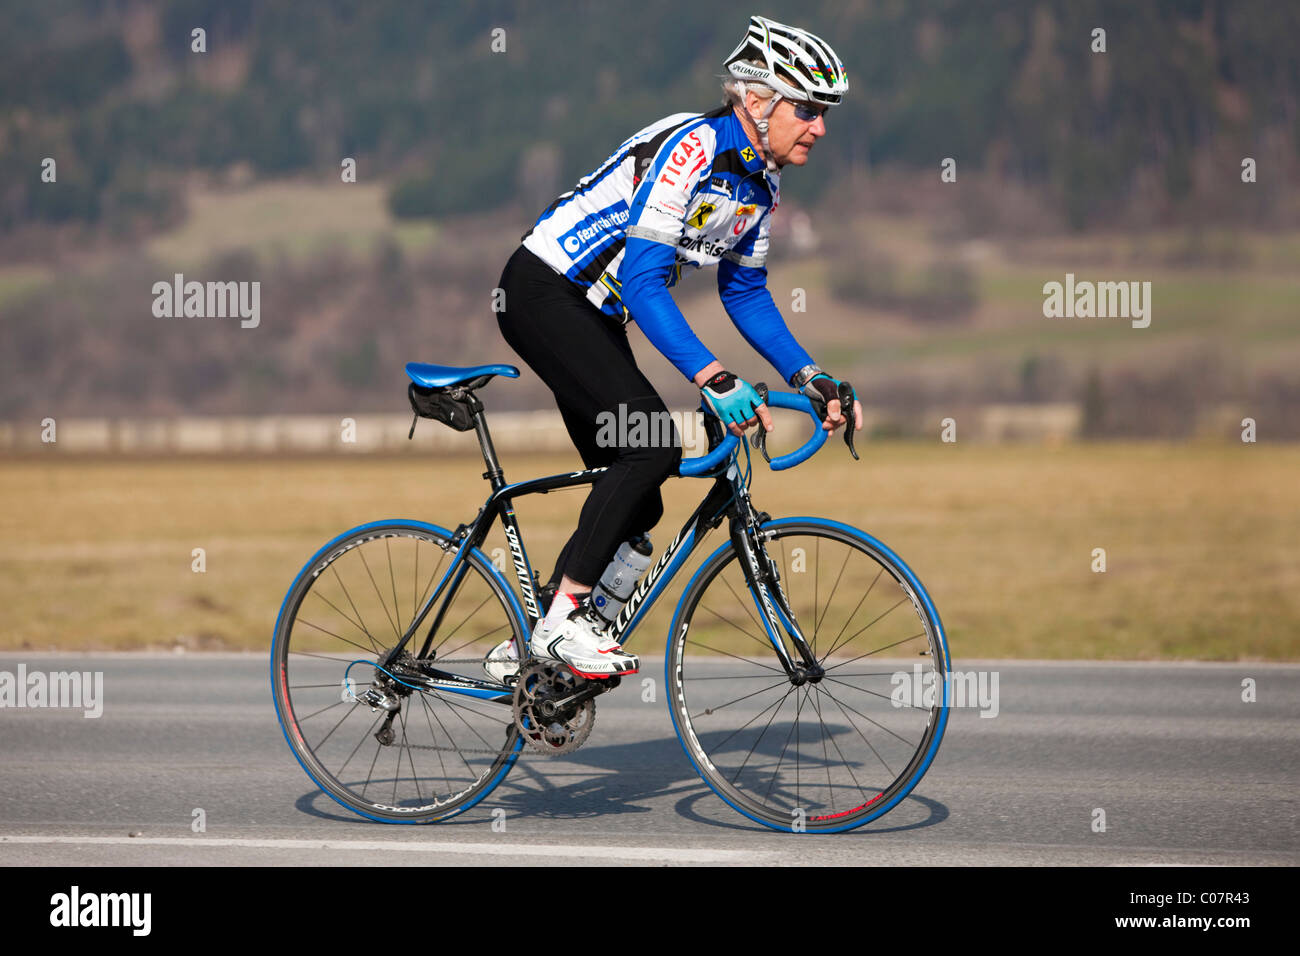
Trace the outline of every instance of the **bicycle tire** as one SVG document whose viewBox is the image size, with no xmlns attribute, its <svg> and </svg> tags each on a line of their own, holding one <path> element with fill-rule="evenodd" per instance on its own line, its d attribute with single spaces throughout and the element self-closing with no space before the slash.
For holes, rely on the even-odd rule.
<svg viewBox="0 0 1300 956">
<path fill-rule="evenodd" d="M 934 760 L 947 723 L 949 654 L 940 616 L 919 580 L 891 550 L 863 531 L 826 519 L 801 517 L 770 521 L 762 526 L 764 541 L 796 618 L 826 676 L 797 687 L 780 666 L 729 542 L 709 556 L 691 579 L 679 603 L 669 636 L 665 676 L 670 692 L 670 710 L 680 743 L 700 776 L 731 807 L 755 822 L 786 832 L 839 832 L 859 827 L 887 813 L 911 792 Z M 871 657 L 884 666 L 860 665 L 867 674 L 839 668 Z M 910 603 L 921 626 L 895 611 Z M 890 650 L 895 670 L 886 670 L 888 658 L 874 656 Z M 773 729 L 781 712 L 789 710 L 786 720 Z M 867 623 L 845 639 L 851 625 Z M 911 673 L 902 668 L 914 654 Z M 813 732 L 804 743 L 801 726 Z M 796 661 L 791 641 L 781 636 Z M 842 618 L 838 633 L 826 639 Z"/>
<path fill-rule="evenodd" d="M 270 669 L 276 710 L 285 738 L 304 770 L 326 795 L 360 816 L 388 823 L 434 823 L 466 811 L 490 793 L 510 771 L 522 747 L 509 704 L 394 683 L 394 694 L 406 693 L 392 723 L 395 739 L 388 746 L 373 737 L 387 714 L 354 700 L 376 679 L 384 680 L 375 664 L 393 646 L 454 558 L 450 531 L 422 521 L 379 521 L 346 531 L 321 548 L 304 566 L 284 599 L 273 639 Z M 528 632 L 513 592 L 478 550 L 467 554 L 468 568 L 431 643 L 431 659 L 447 672 L 484 679 L 480 658 L 510 634 L 522 645 Z M 435 607 L 407 646 L 415 658 L 434 619 Z M 350 703 L 344 676 L 352 678 Z"/>
</svg>

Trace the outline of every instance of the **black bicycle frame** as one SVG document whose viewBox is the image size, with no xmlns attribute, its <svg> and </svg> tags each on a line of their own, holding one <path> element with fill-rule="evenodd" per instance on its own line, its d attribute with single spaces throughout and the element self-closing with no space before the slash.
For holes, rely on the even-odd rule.
<svg viewBox="0 0 1300 956">
<path fill-rule="evenodd" d="M 783 667 L 792 678 L 799 668 L 790 658 L 777 629 L 784 628 L 790 635 L 805 666 L 811 666 L 815 660 L 789 606 L 775 570 L 758 542 L 766 515 L 754 511 L 734 456 L 716 473 L 712 487 L 655 564 L 648 569 L 609 630 L 612 637 L 622 643 L 661 594 L 663 587 L 695 550 L 701 538 L 728 517 L 730 534 L 747 583 Z M 541 585 L 528 559 L 514 507 L 515 498 L 592 483 L 606 470 L 605 466 L 508 484 L 499 465 L 481 403 L 471 391 L 467 394 L 480 447 L 487 469 L 482 476 L 490 482 L 493 491 L 471 524 L 458 526 L 444 550 L 455 551 L 453 563 L 394 648 L 385 657 L 382 668 L 390 670 L 444 592 L 448 595 L 431 622 L 417 658 L 425 660 L 452 599 L 468 568 L 468 555 L 483 544 L 497 518 L 501 519 L 530 627 L 535 627 L 543 614 L 537 596 Z M 450 691 L 468 687 L 484 690 L 500 690 L 502 685 L 436 670 L 425 665 L 421 673 L 435 681 L 447 680 L 456 686 L 439 686 Z M 705 418 L 710 451 L 721 441 L 724 432 L 716 420 Z"/>
</svg>

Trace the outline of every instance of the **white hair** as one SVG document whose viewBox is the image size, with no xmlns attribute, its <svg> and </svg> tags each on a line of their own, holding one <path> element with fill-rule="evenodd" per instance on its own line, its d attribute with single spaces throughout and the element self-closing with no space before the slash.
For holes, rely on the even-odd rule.
<svg viewBox="0 0 1300 956">
<path fill-rule="evenodd" d="M 775 95 L 775 91 L 771 88 L 758 82 L 750 81 L 743 81 L 730 76 L 723 79 L 722 88 L 725 95 L 724 103 L 734 106 L 738 105 L 745 110 L 745 93 L 752 92 L 765 101 Z"/>
</svg>

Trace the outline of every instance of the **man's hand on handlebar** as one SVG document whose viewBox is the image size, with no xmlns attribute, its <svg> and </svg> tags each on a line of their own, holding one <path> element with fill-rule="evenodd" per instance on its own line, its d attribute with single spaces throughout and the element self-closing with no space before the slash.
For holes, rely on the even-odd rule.
<svg viewBox="0 0 1300 956">
<path fill-rule="evenodd" d="M 734 436 L 743 437 L 744 430 L 761 422 L 766 431 L 773 431 L 773 421 L 767 406 L 753 386 L 733 374 L 722 369 L 719 363 L 714 362 L 696 375 L 696 383 L 701 389 L 702 400 L 727 427 Z"/>
<path fill-rule="evenodd" d="M 813 401 L 819 412 L 824 408 L 823 430 L 833 431 L 847 422 L 842 410 L 840 396 L 840 389 L 843 383 L 824 373 L 820 373 L 809 380 L 802 390 Z M 853 410 L 856 431 L 862 431 L 863 421 L 861 404 L 854 395 Z"/>
</svg>

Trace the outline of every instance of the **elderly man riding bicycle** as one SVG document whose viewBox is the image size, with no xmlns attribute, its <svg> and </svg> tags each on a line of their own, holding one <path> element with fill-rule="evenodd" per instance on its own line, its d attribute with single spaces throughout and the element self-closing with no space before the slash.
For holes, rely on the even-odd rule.
<svg viewBox="0 0 1300 956">
<path fill-rule="evenodd" d="M 634 362 L 625 327 L 634 320 L 654 346 L 701 390 L 702 401 L 736 434 L 760 421 L 770 431 L 773 422 L 755 387 L 727 370 L 693 333 L 668 292 L 685 270 L 717 265 L 720 299 L 745 338 L 790 383 L 823 408 L 826 431 L 843 425 L 841 381 L 822 371 L 789 332 L 765 285 L 771 216 L 779 202 L 779 172 L 786 165 L 802 166 L 826 127 L 825 113 L 849 88 L 842 63 L 827 43 L 808 32 L 754 16 L 741 43 L 726 59 L 725 105 L 710 112 L 673 114 L 633 134 L 606 161 L 546 208 L 508 263 L 501 279 L 507 307 L 497 316 L 504 338 L 552 390 L 568 430 L 587 468 L 606 467 L 583 506 L 577 529 L 560 552 L 549 583 L 556 596 L 529 641 L 532 656 L 562 661 L 585 678 L 635 674 L 640 661 L 608 636 L 606 622 L 590 593 L 623 542 L 635 542 L 642 553 L 649 551 L 645 535 L 663 515 L 659 487 L 680 462 L 680 447 L 604 447 L 597 439 L 599 418 L 622 408 L 652 416 L 667 412 L 661 398 Z M 483 666 L 495 681 L 517 673 L 520 650 L 512 638 L 492 650 Z M 863 427 L 860 404 L 854 399 L 850 429 Z"/>
</svg>

